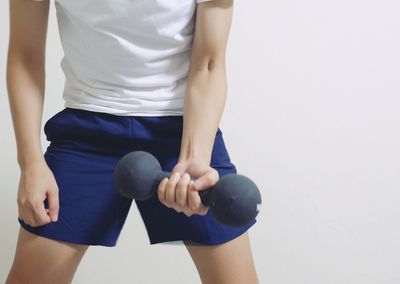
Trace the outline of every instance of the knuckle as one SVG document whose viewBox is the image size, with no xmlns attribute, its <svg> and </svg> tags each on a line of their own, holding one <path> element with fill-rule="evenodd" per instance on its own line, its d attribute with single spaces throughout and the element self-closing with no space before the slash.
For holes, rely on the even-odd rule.
<svg viewBox="0 0 400 284">
<path fill-rule="evenodd" d="M 190 176 L 188 172 L 186 172 L 182 175 L 182 179 L 186 181 L 189 181 L 190 180 Z"/>
<path fill-rule="evenodd" d="M 165 186 L 165 185 L 168 181 L 169 179 L 166 177 L 160 182 L 159 187 L 160 188 L 166 187 Z"/>
<path fill-rule="evenodd" d="M 171 182 L 172 181 L 176 183 L 181 177 L 180 173 L 177 172 L 173 174 L 171 178 Z"/>
</svg>

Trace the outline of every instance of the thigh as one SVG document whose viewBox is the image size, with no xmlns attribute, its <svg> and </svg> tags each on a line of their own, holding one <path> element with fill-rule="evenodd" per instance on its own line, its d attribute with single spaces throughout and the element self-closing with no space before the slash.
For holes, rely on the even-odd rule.
<svg viewBox="0 0 400 284">
<path fill-rule="evenodd" d="M 222 244 L 214 245 L 203 245 L 189 241 L 183 241 L 199 273 L 202 283 L 206 284 L 210 283 L 215 284 L 254 284 L 259 283 L 256 272 L 252 254 L 248 232 L 245 232 L 240 236 Z"/>
<path fill-rule="evenodd" d="M 20 227 L 14 260 L 6 284 L 21 283 L 38 283 L 42 284 L 53 283 L 71 283 L 76 270 L 83 256 L 88 249 L 88 245 L 81 245 L 45 238 L 31 233 Z"/>
</svg>

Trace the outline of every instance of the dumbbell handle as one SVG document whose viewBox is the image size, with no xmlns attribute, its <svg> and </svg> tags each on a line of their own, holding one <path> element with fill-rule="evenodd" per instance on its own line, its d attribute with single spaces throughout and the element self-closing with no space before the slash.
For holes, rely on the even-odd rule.
<svg viewBox="0 0 400 284">
<path fill-rule="evenodd" d="M 166 177 L 168 177 L 169 178 L 172 174 L 169 172 L 164 171 L 160 171 L 158 175 L 154 179 L 154 183 L 152 187 L 152 192 L 157 192 L 158 187 L 161 181 Z M 209 188 L 205 190 L 198 191 L 201 199 L 201 201 L 204 206 L 209 206 L 210 204 L 211 190 L 214 188 L 212 187 Z M 195 179 L 190 179 L 193 180 Z"/>
</svg>

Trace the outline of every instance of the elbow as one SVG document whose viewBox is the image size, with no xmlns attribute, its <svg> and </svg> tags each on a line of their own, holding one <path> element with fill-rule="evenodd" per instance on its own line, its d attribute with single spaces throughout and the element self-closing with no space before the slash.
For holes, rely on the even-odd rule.
<svg viewBox="0 0 400 284">
<path fill-rule="evenodd" d="M 216 69 L 224 68 L 226 67 L 225 60 L 224 58 L 218 57 L 213 57 L 209 56 L 211 57 L 206 57 L 204 58 L 200 61 L 198 63 L 192 64 L 192 68 L 198 71 L 203 72 L 210 72 Z"/>
<path fill-rule="evenodd" d="M 219 66 L 220 62 L 214 58 L 210 58 L 207 62 L 206 64 L 206 68 L 208 71 L 212 71 L 215 67 L 216 65 Z"/>
</svg>

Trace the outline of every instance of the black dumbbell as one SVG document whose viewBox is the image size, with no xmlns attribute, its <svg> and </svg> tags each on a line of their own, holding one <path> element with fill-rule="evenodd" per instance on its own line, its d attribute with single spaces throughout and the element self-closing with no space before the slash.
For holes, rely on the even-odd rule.
<svg viewBox="0 0 400 284">
<path fill-rule="evenodd" d="M 226 174 L 219 179 L 215 185 L 205 190 L 198 191 L 203 205 L 208 206 L 216 220 L 223 224 L 236 227 L 244 226 L 252 221 L 258 214 L 261 204 L 261 196 L 257 187 L 254 182 L 245 176 L 238 174 Z M 114 172 L 114 178 L 117 191 L 123 196 L 129 198 L 137 200 L 145 200 L 151 198 L 157 191 L 159 184 L 163 178 L 171 176 L 171 173 L 163 171 L 157 159 L 150 153 L 143 151 L 133 151 L 123 156 L 117 163 Z"/>
</svg>

